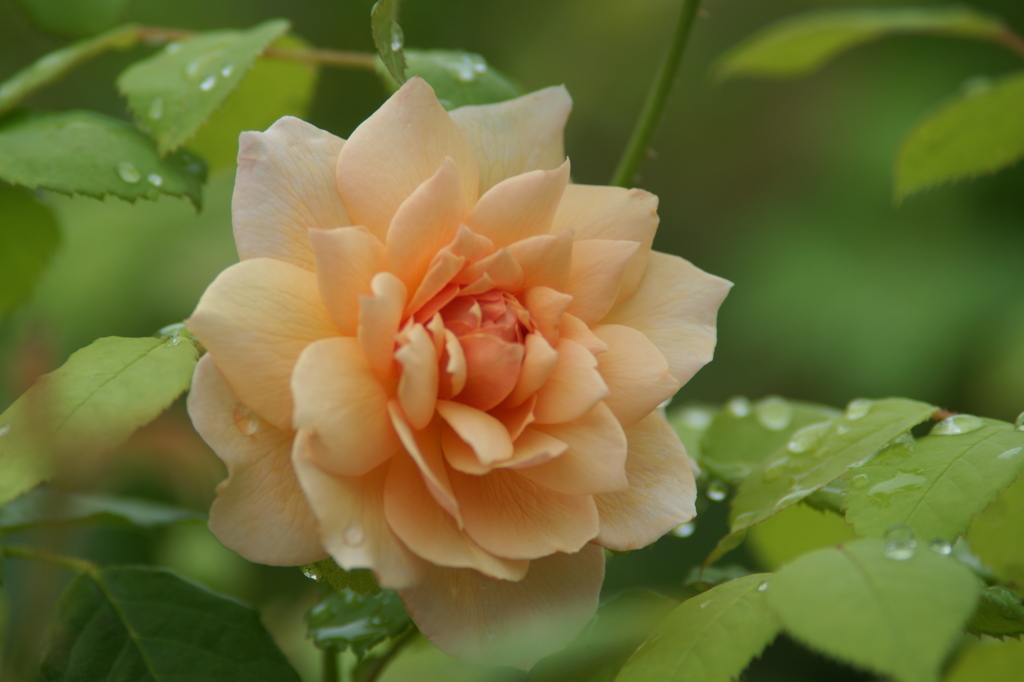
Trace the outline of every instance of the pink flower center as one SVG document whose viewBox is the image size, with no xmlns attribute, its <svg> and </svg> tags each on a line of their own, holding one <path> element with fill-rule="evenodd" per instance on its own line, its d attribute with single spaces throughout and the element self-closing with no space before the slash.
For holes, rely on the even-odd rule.
<svg viewBox="0 0 1024 682">
<path fill-rule="evenodd" d="M 527 311 L 512 294 L 496 290 L 492 290 L 482 294 L 466 296 L 458 296 L 439 311 L 446 326 L 459 338 L 472 334 L 487 334 L 511 343 L 523 344 L 526 335 L 535 329 Z"/>
</svg>

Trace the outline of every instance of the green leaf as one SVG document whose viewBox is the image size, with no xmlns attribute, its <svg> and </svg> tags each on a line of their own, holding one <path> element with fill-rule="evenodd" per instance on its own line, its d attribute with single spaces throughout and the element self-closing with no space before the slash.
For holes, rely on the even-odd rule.
<svg viewBox="0 0 1024 682">
<path fill-rule="evenodd" d="M 1024 666 L 1024 641 L 1008 641 L 998 642 L 990 641 L 981 643 L 967 649 L 952 666 L 943 682 L 986 682 L 1007 681 L 1019 679 L 1020 673 Z"/>
<path fill-rule="evenodd" d="M 838 417 L 842 413 L 830 407 L 788 400 L 775 396 L 769 396 L 752 405 L 744 398 L 735 398 L 727 404 L 726 409 L 718 413 L 704 433 L 701 442 L 701 463 L 711 476 L 737 486 L 770 454 L 786 444 L 793 432 L 809 425 Z"/>
<path fill-rule="evenodd" d="M 398 20 L 399 0 L 378 0 L 374 5 L 371 11 L 371 31 L 374 43 L 379 56 L 391 77 L 399 84 L 403 83 L 407 80 L 406 71 L 406 62 L 403 50 L 404 44 L 404 34 Z"/>
<path fill-rule="evenodd" d="M 774 587 L 774 579 L 768 574 L 754 574 L 719 585 L 683 603 L 667 616 L 642 646 L 627 662 L 617 678 L 617 682 L 647 682 L 653 680 L 669 682 L 728 682 L 737 678 L 742 670 L 776 637 L 779 629 L 778 621 L 768 608 L 765 597 Z"/>
<path fill-rule="evenodd" d="M 279 19 L 266 22 L 247 30 L 206 32 L 178 42 L 171 43 L 155 55 L 132 65 L 117 78 L 117 87 L 126 98 L 139 126 L 156 140 L 161 156 L 176 149 L 192 138 L 244 79 L 262 52 L 290 28 L 288 21 Z"/>
<path fill-rule="evenodd" d="M 508 78 L 489 65 L 481 55 L 457 50 L 431 50 L 425 51 L 408 49 L 404 51 L 407 66 L 406 77 L 420 76 L 432 87 L 441 104 L 448 110 L 468 105 L 480 105 L 500 102 L 519 97 L 522 93 Z M 382 61 L 378 59 L 376 70 L 388 89 L 394 92 L 400 87 Z"/>
<path fill-rule="evenodd" d="M 32 189 L 41 187 L 65 194 L 81 194 L 97 198 L 110 194 L 132 202 L 139 198 L 155 200 L 160 193 L 178 197 L 187 196 L 198 209 L 201 205 L 202 186 L 206 178 L 206 166 L 201 160 L 185 152 L 180 152 L 163 159 L 159 158 L 151 140 L 128 124 L 100 114 L 83 110 L 27 117 L 0 128 L 0 179 Z"/>
<path fill-rule="evenodd" d="M 105 523 L 122 524 L 149 529 L 173 524 L 185 520 L 205 519 L 205 515 L 194 511 L 148 500 L 107 495 L 71 494 L 41 488 L 27 493 L 0 509 L 0 536 L 48 525 L 83 523 Z"/>
<path fill-rule="evenodd" d="M 213 169 L 232 166 L 236 163 L 239 133 L 248 130 L 264 130 L 283 116 L 305 117 L 312 100 L 318 76 L 318 69 L 315 64 L 289 59 L 270 59 L 262 58 L 257 60 L 248 75 L 227 99 L 219 111 L 214 112 L 189 144 L 190 148 L 203 156 Z M 272 43 L 274 48 L 297 49 L 308 47 L 307 43 L 287 34 Z"/>
<path fill-rule="evenodd" d="M 971 549 L 983 563 L 994 571 L 1002 583 L 1024 596 L 1024 477 L 996 496 L 995 500 L 972 522 L 967 534 Z"/>
<path fill-rule="evenodd" d="M 704 433 L 720 410 L 720 407 L 697 403 L 690 403 L 666 412 L 666 419 L 676 432 L 683 443 L 687 453 L 703 467 L 703 455 L 701 450 L 700 443 Z"/>
<path fill-rule="evenodd" d="M 48 682 L 79 680 L 134 680 L 150 682 L 197 680 L 296 682 L 300 680 L 261 623 L 259 612 L 244 604 L 218 594 L 163 569 L 140 567 L 111 567 L 78 576 L 67 586 L 56 607 L 41 668 L 42 678 Z"/>
<path fill-rule="evenodd" d="M 716 70 L 721 78 L 740 76 L 773 77 L 798 77 L 812 73 L 846 50 L 883 37 L 899 34 L 925 34 L 994 41 L 1007 31 L 1006 25 L 998 18 L 967 7 L 949 6 L 945 7 L 918 7 L 821 9 L 786 18 L 763 29 L 725 54 L 717 63 Z"/>
<path fill-rule="evenodd" d="M 339 591 L 347 588 L 360 595 L 376 595 L 381 591 L 372 572 L 367 569 L 356 569 L 347 571 L 338 566 L 334 560 L 329 557 L 318 562 L 303 566 L 302 571 L 306 576 L 319 582 L 326 581 L 334 590 Z"/>
<path fill-rule="evenodd" d="M 1007 636 L 1019 638 L 1024 632 L 1024 605 L 1019 597 L 1011 591 L 1001 586 L 992 586 L 982 591 L 981 596 L 974 614 L 965 629 L 968 633 L 980 636 L 985 635 L 1001 638 Z"/>
<path fill-rule="evenodd" d="M 398 594 L 390 589 L 374 595 L 360 595 L 348 589 L 331 595 L 311 609 L 307 617 L 308 634 L 318 648 L 342 651 L 348 648 L 360 659 L 371 649 L 382 642 L 405 631 L 412 623 Z"/>
<path fill-rule="evenodd" d="M 936 408 L 928 404 L 902 399 L 886 399 L 872 402 L 864 400 L 853 401 L 844 416 L 811 425 L 793 433 L 789 441 L 764 460 L 743 482 L 733 500 L 730 515 L 730 535 L 725 537 L 704 564 L 709 565 L 723 555 L 726 547 L 737 544 L 732 536 L 803 500 L 816 491 L 836 480 L 852 467 L 860 466 L 888 444 L 933 414 Z"/>
<path fill-rule="evenodd" d="M 25 191 L 0 183 L 0 322 L 18 305 L 29 298 L 35 282 L 44 269 L 60 242 L 60 233 L 56 218 L 49 208 L 35 200 Z"/>
<path fill-rule="evenodd" d="M 19 0 L 20 5 L 31 22 L 45 31 L 56 34 L 76 37 L 93 35 L 109 28 L 121 19 L 127 6 L 131 0 Z"/>
<path fill-rule="evenodd" d="M 135 26 L 125 26 L 88 40 L 83 40 L 45 55 L 0 84 L 0 115 L 5 114 L 26 98 L 43 87 L 62 77 L 82 63 L 110 49 L 125 49 L 133 46 L 140 40 Z"/>
<path fill-rule="evenodd" d="M 564 650 L 540 660 L 531 671 L 530 682 L 594 682 L 611 680 L 654 628 L 679 602 L 649 591 L 635 590 L 620 595 L 599 608 L 592 624 Z"/>
<path fill-rule="evenodd" d="M 944 183 L 990 174 L 1016 163 L 1024 156 L 1024 72 L 1018 72 L 991 82 L 986 79 L 973 81 L 964 91 L 944 103 L 917 123 L 903 141 L 896 160 L 894 193 L 897 201 L 923 189 Z"/>
<path fill-rule="evenodd" d="M 846 519 L 861 536 L 881 537 L 893 524 L 905 524 L 924 540 L 940 539 L 952 542 L 967 529 L 973 517 L 983 511 L 1000 490 L 1010 485 L 1024 470 L 1024 432 L 1017 431 L 1012 424 L 965 415 L 958 415 L 936 426 L 931 434 L 915 440 L 910 434 L 868 462 L 846 481 L 844 504 Z"/>
<path fill-rule="evenodd" d="M 151 338 L 138 339 L 110 337 L 101 339 L 73 354 L 62 367 L 43 377 L 0 416 L 0 506 L 51 477 L 61 457 L 73 457 L 79 461 L 123 443 L 138 428 L 155 418 L 189 387 L 198 352 L 192 344 Z"/>
<path fill-rule="evenodd" d="M 767 592 L 769 606 L 777 613 L 788 633 L 812 648 L 856 666 L 906 682 L 918 682 L 937 679 L 940 666 L 973 611 L 978 598 L 979 584 L 973 574 L 956 560 L 924 549 L 901 561 L 888 557 L 885 541 L 868 539 L 808 554 L 779 571 Z"/>
</svg>

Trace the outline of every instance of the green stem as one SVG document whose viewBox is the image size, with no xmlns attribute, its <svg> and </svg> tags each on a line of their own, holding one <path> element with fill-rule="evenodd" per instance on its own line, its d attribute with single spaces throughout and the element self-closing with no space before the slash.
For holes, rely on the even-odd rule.
<svg viewBox="0 0 1024 682">
<path fill-rule="evenodd" d="M 94 575 L 98 570 L 98 566 L 89 561 L 61 555 L 43 550 L 22 546 L 5 545 L 0 547 L 0 553 L 7 557 L 21 558 L 57 566 L 82 574 Z"/>
<path fill-rule="evenodd" d="M 329 648 L 322 649 L 322 682 L 339 682 L 339 654 L 336 650 Z"/>
<path fill-rule="evenodd" d="M 683 0 L 680 15 L 670 47 L 660 67 L 630 140 L 611 181 L 612 185 L 623 187 L 633 186 L 636 173 L 646 153 L 665 106 L 700 7 L 700 0 Z"/>
<path fill-rule="evenodd" d="M 390 649 L 385 653 L 377 658 L 369 659 L 363 669 L 358 671 L 355 676 L 355 682 L 376 682 L 386 667 L 403 648 L 414 638 L 418 631 L 415 627 L 411 627 L 396 638 Z"/>
</svg>

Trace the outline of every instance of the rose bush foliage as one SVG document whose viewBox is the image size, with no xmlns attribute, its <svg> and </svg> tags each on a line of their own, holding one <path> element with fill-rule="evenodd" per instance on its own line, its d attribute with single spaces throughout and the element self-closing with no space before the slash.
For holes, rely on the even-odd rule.
<svg viewBox="0 0 1024 682">
<path fill-rule="evenodd" d="M 293 118 L 282 118 L 264 133 L 243 133 L 233 203 L 234 232 L 240 260 L 211 283 L 187 325 L 208 350 L 196 369 L 188 406 L 196 428 L 229 468 L 211 511 L 210 526 L 222 543 L 254 562 L 299 566 L 331 555 L 343 568 L 371 568 L 382 586 L 397 589 L 419 629 L 443 651 L 464 659 L 525 666 L 568 643 L 594 614 L 603 577 L 605 549 L 628 550 L 644 546 L 695 515 L 693 473 L 683 445 L 656 409 L 713 356 L 716 312 L 730 285 L 679 258 L 650 250 L 658 223 L 657 198 L 645 191 L 571 184 L 561 136 L 572 104 L 564 88 L 550 88 L 504 103 L 445 111 L 426 82 L 414 77 L 345 140 Z"/>
</svg>

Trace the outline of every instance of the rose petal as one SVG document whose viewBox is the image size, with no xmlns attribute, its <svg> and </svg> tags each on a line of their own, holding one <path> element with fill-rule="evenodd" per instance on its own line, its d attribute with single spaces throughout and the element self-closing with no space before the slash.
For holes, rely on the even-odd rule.
<svg viewBox="0 0 1024 682">
<path fill-rule="evenodd" d="M 482 463 L 473 448 L 462 439 L 458 435 L 449 425 L 443 424 L 441 432 L 441 444 L 443 453 L 448 464 L 457 471 L 473 475 L 484 475 L 493 469 L 493 465 Z"/>
<path fill-rule="evenodd" d="M 508 433 L 503 424 L 486 413 L 463 404 L 449 401 L 439 400 L 437 404 L 437 411 L 463 441 L 470 445 L 482 463 L 488 464 L 510 458 L 513 451 L 513 445 Z"/>
<path fill-rule="evenodd" d="M 532 170 L 557 168 L 564 161 L 563 130 L 572 106 L 572 101 L 564 86 L 555 86 L 498 104 L 461 107 L 450 112 L 451 118 L 460 128 L 476 152 L 480 168 L 480 191 L 484 192 L 504 179 Z"/>
<path fill-rule="evenodd" d="M 467 376 L 467 368 L 465 356 L 462 347 L 457 338 L 451 331 L 446 329 L 445 334 L 445 374 L 441 378 L 441 391 L 445 392 L 448 399 L 455 397 L 462 391 L 465 385 Z"/>
<path fill-rule="evenodd" d="M 239 139 L 238 167 L 232 201 L 232 219 L 236 244 L 241 260 L 264 257 L 277 259 L 313 271 L 314 260 L 308 237 L 310 230 L 343 227 L 352 224 L 335 184 L 334 171 L 344 140 L 294 117 L 287 116 L 278 120 L 265 132 L 243 132 Z"/>
<path fill-rule="evenodd" d="M 568 445 L 568 449 L 556 458 L 533 467 L 518 469 L 521 475 L 544 486 L 566 494 L 583 495 L 625 490 L 628 486 L 626 473 L 627 441 L 625 432 L 609 408 L 603 403 L 599 403 L 594 409 L 578 419 L 561 424 L 537 425 L 530 427 Z"/>
<path fill-rule="evenodd" d="M 473 150 L 459 129 L 438 102 L 431 87 L 419 77 L 412 77 L 371 116 L 357 127 L 338 155 L 337 172 L 337 186 L 349 214 L 355 223 L 364 225 L 382 241 L 399 207 L 421 183 L 434 175 L 446 157 L 451 157 L 457 164 L 464 198 L 472 206 L 478 197 L 479 167 Z"/>
<path fill-rule="evenodd" d="M 406 300 L 406 290 L 404 284 L 390 272 L 380 272 L 371 279 L 372 296 L 359 296 L 359 327 L 357 333 L 357 339 L 373 371 L 382 379 L 387 379 L 393 376 L 395 338 L 402 318 Z"/>
<path fill-rule="evenodd" d="M 435 565 L 460 568 L 474 568 L 491 577 L 518 581 L 526 574 L 529 562 L 522 560 L 509 560 L 496 557 L 484 551 L 463 531 L 458 528 L 454 519 L 440 508 L 429 492 L 415 464 L 408 457 L 398 456 L 390 462 L 384 490 L 384 510 L 389 525 L 410 550 Z"/>
<path fill-rule="evenodd" d="M 292 377 L 291 390 L 295 398 L 294 422 L 297 427 L 315 432 L 325 447 L 309 454 L 320 467 L 331 473 L 346 476 L 360 476 L 379 466 L 400 448 L 400 443 L 387 413 L 388 394 L 369 366 L 357 342 L 350 338 L 334 338 L 319 341 L 309 345 L 299 358 Z"/>
<path fill-rule="evenodd" d="M 525 353 L 522 365 L 516 385 L 504 404 L 510 407 L 515 407 L 522 404 L 536 392 L 548 379 L 558 362 L 559 355 L 542 335 L 534 333 L 526 336 L 524 344 Z"/>
<path fill-rule="evenodd" d="M 209 528 L 223 545 L 254 562 L 271 565 L 291 566 L 312 563 L 327 556 L 317 535 L 317 522 L 305 499 L 291 464 L 293 432 L 280 430 L 260 420 L 247 408 L 239 402 L 208 353 L 197 364 L 187 402 L 189 414 L 197 431 L 227 466 L 229 476 L 217 486 L 217 494 L 210 511 Z"/>
<path fill-rule="evenodd" d="M 640 246 L 630 261 L 623 276 L 619 300 L 625 299 L 635 291 L 644 273 L 659 220 L 657 213 L 658 197 L 643 190 L 601 186 L 568 185 L 555 217 L 552 231 L 575 230 L 577 240 L 603 239 L 622 240 L 639 242 Z"/>
<path fill-rule="evenodd" d="M 568 448 L 567 444 L 541 431 L 529 428 L 525 428 L 514 444 L 515 448 L 511 458 L 497 464 L 497 468 L 510 468 L 523 471 L 558 457 L 565 453 Z"/>
<path fill-rule="evenodd" d="M 513 441 L 517 439 L 522 432 L 535 418 L 533 414 L 537 396 L 531 395 L 527 400 L 515 407 L 500 407 L 493 409 L 488 413 L 503 423 Z"/>
<path fill-rule="evenodd" d="M 562 339 L 557 342 L 558 362 L 545 383 L 537 392 L 537 403 L 534 411 L 537 423 L 544 424 L 567 422 L 578 418 L 589 412 L 610 394 L 608 388 L 597 368 L 598 361 L 584 346 L 569 339 Z"/>
<path fill-rule="evenodd" d="M 329 230 L 314 230 L 309 235 L 316 263 L 317 280 L 320 294 L 328 314 L 343 336 L 354 336 L 358 327 L 359 296 L 371 294 L 370 282 L 373 276 L 384 268 L 384 246 L 363 227 L 346 227 Z"/>
<path fill-rule="evenodd" d="M 524 355 L 524 347 L 520 344 L 506 341 L 490 334 L 470 334 L 459 338 L 465 357 L 467 376 L 464 387 L 458 395 L 460 402 L 483 411 L 490 410 L 502 402 L 512 391 L 518 379 Z"/>
<path fill-rule="evenodd" d="M 522 288 L 524 280 L 523 270 L 507 248 L 503 248 L 467 267 L 453 280 L 458 283 L 467 284 L 474 282 L 484 275 L 488 275 L 494 287 L 506 291 L 518 291 Z"/>
<path fill-rule="evenodd" d="M 634 295 L 614 307 L 602 322 L 630 326 L 644 333 L 665 356 L 672 374 L 681 384 L 685 384 L 702 366 L 711 360 L 716 340 L 716 318 L 718 309 L 733 283 L 703 272 L 682 258 L 652 251 L 644 277 Z"/>
<path fill-rule="evenodd" d="M 583 322 L 579 318 L 567 313 L 562 316 L 558 331 L 559 338 L 567 338 L 581 344 L 596 356 L 609 350 L 608 345 L 603 341 Z"/>
<path fill-rule="evenodd" d="M 610 394 L 604 401 L 625 428 L 639 421 L 676 393 L 682 385 L 670 373 L 667 362 L 659 350 L 639 330 L 621 325 L 597 325 L 592 331 L 607 344 L 609 351 L 598 356 L 598 369 L 609 388 Z"/>
<path fill-rule="evenodd" d="M 556 170 L 538 170 L 528 172 L 508 178 L 487 190 L 472 209 L 465 223 L 475 232 L 488 238 L 498 247 L 506 246 L 526 238 L 549 233 L 558 205 L 569 179 L 569 163 L 567 160 Z"/>
<path fill-rule="evenodd" d="M 544 286 L 559 290 L 565 289 L 568 284 L 572 265 L 572 254 L 574 235 L 573 230 L 565 230 L 558 233 L 533 236 L 514 243 L 507 247 L 513 257 L 521 267 L 523 274 L 523 287 Z"/>
<path fill-rule="evenodd" d="M 462 269 L 466 261 L 463 257 L 455 255 L 449 251 L 443 249 L 432 261 L 426 274 L 416 290 L 414 297 L 409 302 L 406 309 L 406 314 L 414 314 L 418 322 L 432 316 L 440 310 L 458 294 L 460 287 L 450 282 Z"/>
<path fill-rule="evenodd" d="M 308 457 L 308 442 L 316 436 L 301 429 L 296 438 L 292 459 L 298 479 L 313 511 L 318 519 L 322 544 L 335 561 L 345 570 L 368 568 L 375 572 L 378 583 L 383 587 L 393 589 L 412 587 L 422 580 L 429 565 L 406 548 L 389 527 L 384 514 L 383 498 L 387 464 L 383 465 L 363 476 L 357 477 L 334 476 L 323 471 Z"/>
<path fill-rule="evenodd" d="M 626 269 L 639 247 L 637 242 L 606 240 L 575 241 L 573 248 L 573 264 L 569 282 L 564 291 L 574 297 L 567 311 L 589 325 L 595 324 L 607 314 L 617 299 Z"/>
<path fill-rule="evenodd" d="M 403 367 L 397 390 L 397 396 L 405 415 L 414 429 L 422 429 L 433 419 L 438 391 L 438 361 L 433 340 L 422 325 L 416 323 L 406 332 L 409 341 L 395 353 L 395 360 Z"/>
<path fill-rule="evenodd" d="M 599 528 L 598 512 L 592 497 L 562 494 L 537 485 L 512 470 L 496 469 L 483 476 L 472 476 L 454 470 L 450 472 L 452 486 L 459 503 L 466 532 L 485 550 L 499 556 L 516 559 L 534 559 L 558 552 L 576 552 L 597 535 Z"/>
<path fill-rule="evenodd" d="M 537 328 L 550 343 L 555 343 L 558 339 L 558 329 L 562 316 L 572 303 L 572 296 L 544 286 L 539 286 L 525 289 L 519 299 L 529 312 L 532 319 Z"/>
<path fill-rule="evenodd" d="M 653 413 L 626 430 L 629 450 L 626 466 L 629 488 L 622 492 L 595 495 L 601 518 L 601 529 L 596 542 L 613 550 L 626 551 L 641 548 L 653 542 L 670 530 L 693 518 L 696 513 L 694 505 L 696 489 L 687 454 L 677 435 L 660 415 Z"/>
<path fill-rule="evenodd" d="M 401 440 L 406 452 L 419 469 L 427 489 L 441 507 L 454 518 L 459 528 L 463 527 L 457 501 L 451 487 L 441 448 L 441 422 L 437 419 L 432 420 L 425 429 L 414 431 L 393 399 L 388 405 L 388 412 L 393 425 Z"/>
<path fill-rule="evenodd" d="M 187 322 L 189 330 L 205 345 L 240 400 L 277 428 L 291 429 L 293 404 L 289 384 L 293 367 L 301 352 L 313 341 L 337 335 L 339 331 L 331 322 L 318 294 L 315 275 L 294 265 L 270 258 L 260 258 L 240 262 L 224 270 L 207 289 Z"/>
</svg>

